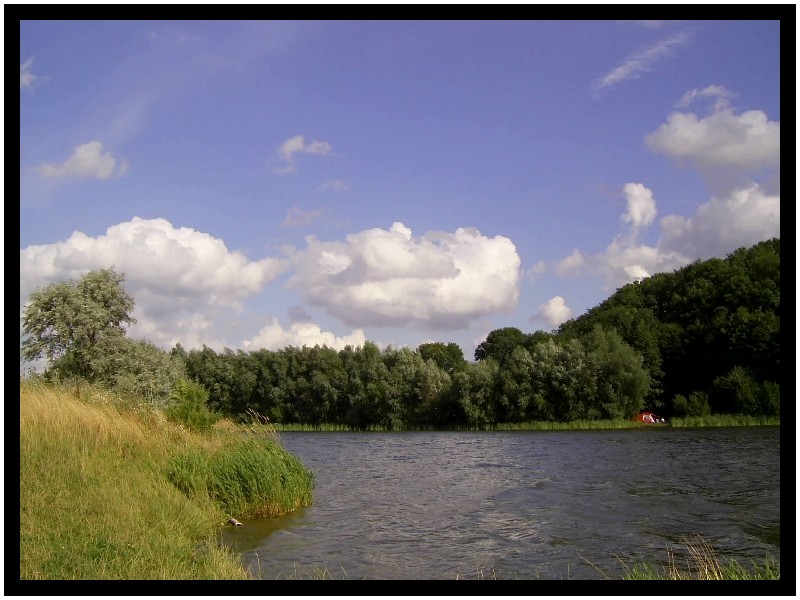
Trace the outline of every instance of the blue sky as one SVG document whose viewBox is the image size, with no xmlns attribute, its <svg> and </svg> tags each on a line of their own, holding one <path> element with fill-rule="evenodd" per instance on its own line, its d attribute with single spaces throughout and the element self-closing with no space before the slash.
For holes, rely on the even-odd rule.
<svg viewBox="0 0 800 600">
<path fill-rule="evenodd" d="M 427 341 L 458 342 L 469 360 L 490 331 L 506 326 L 547 331 L 595 306 L 625 283 L 780 235 L 780 25 L 778 21 L 497 21 L 488 22 L 22 21 L 20 31 L 20 308 L 35 288 L 111 265 L 126 274 L 126 288 L 137 304 L 129 334 L 165 347 L 254 349 L 321 344 L 417 346 Z"/>
</svg>

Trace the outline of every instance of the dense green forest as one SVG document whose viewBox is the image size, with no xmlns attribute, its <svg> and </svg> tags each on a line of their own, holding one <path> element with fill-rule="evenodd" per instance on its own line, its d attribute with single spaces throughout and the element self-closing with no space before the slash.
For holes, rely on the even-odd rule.
<svg viewBox="0 0 800 600">
<path fill-rule="evenodd" d="M 24 312 L 22 358 L 29 361 L 45 356 L 51 361 L 44 379 L 78 378 L 146 396 L 156 403 L 167 404 L 176 382 L 188 380 L 201 384 L 208 393 L 208 409 L 234 418 L 254 410 L 276 423 L 339 424 L 355 428 L 487 427 L 497 423 L 627 418 L 648 407 L 668 417 L 731 414 L 780 416 L 780 242 L 777 238 L 734 251 L 724 259 L 697 261 L 672 273 L 662 273 L 622 287 L 602 303 L 551 332 L 526 333 L 512 326 L 495 330 L 476 348 L 473 361 L 467 361 L 457 343 L 426 343 L 417 348 L 380 348 L 371 342 L 337 351 L 328 347 L 289 347 L 276 351 L 215 351 L 209 348 L 185 350 L 179 344 L 168 353 L 147 342 L 127 339 L 121 323 L 130 323 L 133 300 L 122 289 L 123 277 L 110 269 L 92 272 L 78 282 L 62 282 L 34 292 Z"/>
</svg>

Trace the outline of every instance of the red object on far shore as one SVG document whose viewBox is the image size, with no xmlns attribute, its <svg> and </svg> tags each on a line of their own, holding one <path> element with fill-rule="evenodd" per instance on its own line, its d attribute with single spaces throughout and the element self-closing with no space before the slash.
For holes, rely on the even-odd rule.
<svg viewBox="0 0 800 600">
<path fill-rule="evenodd" d="M 640 413 L 634 417 L 634 420 L 638 422 L 647 424 L 648 423 L 656 424 L 657 423 L 664 423 L 665 421 L 663 418 L 650 411 L 646 411 Z"/>
</svg>

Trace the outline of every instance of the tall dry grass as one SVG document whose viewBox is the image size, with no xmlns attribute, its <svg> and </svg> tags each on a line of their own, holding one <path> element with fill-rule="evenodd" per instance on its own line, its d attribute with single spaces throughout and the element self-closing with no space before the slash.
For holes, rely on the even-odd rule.
<svg viewBox="0 0 800 600">
<path fill-rule="evenodd" d="M 780 580 L 780 565 L 770 557 L 765 557 L 764 561 L 754 562 L 748 567 L 734 560 L 722 560 L 709 541 L 699 534 L 682 537 L 681 543 L 686 549 L 686 555 L 679 557 L 674 549 L 669 549 L 666 563 L 659 566 L 640 564 L 626 569 L 625 579 L 636 580 Z"/>
</svg>

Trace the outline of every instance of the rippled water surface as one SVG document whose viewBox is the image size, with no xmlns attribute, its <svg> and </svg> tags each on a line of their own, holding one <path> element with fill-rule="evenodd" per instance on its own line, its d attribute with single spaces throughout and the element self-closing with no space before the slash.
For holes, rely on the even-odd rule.
<svg viewBox="0 0 800 600">
<path fill-rule="evenodd" d="M 681 536 L 700 533 L 724 556 L 746 564 L 769 555 L 780 561 L 780 428 L 750 428 L 656 429 L 552 432 L 282 433 L 283 445 L 316 474 L 314 504 L 285 517 L 244 522 L 245 527 L 225 528 L 222 540 L 237 550 L 253 574 L 265 578 L 318 576 L 325 568 L 333 578 L 406 579 L 504 578 L 578 579 L 618 578 L 624 575 L 626 563 L 667 561 L 669 548 L 679 559 L 685 552 Z"/>
</svg>

